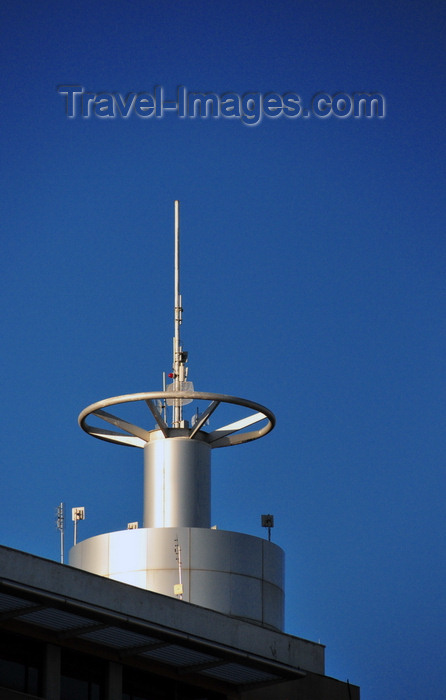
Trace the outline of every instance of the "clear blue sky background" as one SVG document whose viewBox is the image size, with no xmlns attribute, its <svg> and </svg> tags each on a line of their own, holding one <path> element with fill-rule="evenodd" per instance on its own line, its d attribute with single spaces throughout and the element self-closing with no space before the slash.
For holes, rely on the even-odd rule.
<svg viewBox="0 0 446 700">
<path fill-rule="evenodd" d="M 263 536 L 260 513 L 275 514 L 274 540 L 286 550 L 286 632 L 327 644 L 327 674 L 361 685 L 363 700 L 439 700 L 444 698 L 445 564 L 444 554 L 445 282 L 445 5 L 442 1 L 188 2 L 65 2 L 2 0 L 2 42 L 1 218 L 2 406 L 0 543 L 46 557 L 59 558 L 59 541 L 54 519 L 56 504 L 85 505 L 88 519 L 79 525 L 80 538 L 124 528 L 129 521 L 142 519 L 142 456 L 140 451 L 109 445 L 86 436 L 77 426 L 77 414 L 87 405 L 108 396 L 160 389 L 162 372 L 171 370 L 172 307 L 173 199 L 182 202 L 183 343 L 190 356 L 190 377 L 198 390 L 235 394 L 265 404 L 277 414 L 277 428 L 260 442 L 215 452 L 213 464 L 213 521 L 221 527 Z M 255 128 L 230 119 L 140 119 L 67 119 L 59 84 L 78 84 L 93 92 L 150 92 L 159 84 L 172 99 L 179 84 L 193 91 L 298 93 L 307 105 L 315 93 L 378 91 L 386 97 L 385 119 L 265 119 Z"/>
</svg>

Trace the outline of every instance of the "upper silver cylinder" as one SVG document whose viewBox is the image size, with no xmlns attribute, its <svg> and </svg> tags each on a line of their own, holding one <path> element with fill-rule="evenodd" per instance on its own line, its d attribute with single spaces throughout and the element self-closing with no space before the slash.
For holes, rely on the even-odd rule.
<svg viewBox="0 0 446 700">
<path fill-rule="evenodd" d="M 152 439 L 144 448 L 144 528 L 186 527 L 209 528 L 211 515 L 210 470 L 210 445 L 200 440 L 181 437 L 166 438 L 157 430 L 158 435 L 152 434 Z"/>
</svg>

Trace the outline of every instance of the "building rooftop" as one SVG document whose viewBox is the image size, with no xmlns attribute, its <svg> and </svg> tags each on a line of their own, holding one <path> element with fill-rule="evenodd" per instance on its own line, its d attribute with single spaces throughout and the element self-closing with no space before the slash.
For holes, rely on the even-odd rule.
<svg viewBox="0 0 446 700">
<path fill-rule="evenodd" d="M 211 687 L 219 688 L 223 685 L 246 689 L 261 684 L 277 683 L 302 677 L 308 672 L 324 674 L 324 647 L 319 644 L 269 629 L 173 598 L 138 588 L 6 547 L 0 547 L 0 619 L 3 626 L 57 643 L 65 644 L 99 655 L 135 661 L 139 667 L 163 669 L 166 675 L 176 674 L 191 682 L 204 681 Z"/>
</svg>

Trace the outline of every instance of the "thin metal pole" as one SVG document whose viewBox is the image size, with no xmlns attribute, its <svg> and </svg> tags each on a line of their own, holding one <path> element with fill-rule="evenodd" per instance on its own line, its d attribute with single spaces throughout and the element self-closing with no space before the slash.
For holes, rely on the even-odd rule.
<svg viewBox="0 0 446 700">
<path fill-rule="evenodd" d="M 64 504 L 65 503 L 61 502 L 57 509 L 57 527 L 60 533 L 60 558 L 62 565 L 64 562 Z"/>
<path fill-rule="evenodd" d="M 181 319 L 182 310 L 181 306 L 180 283 L 180 237 L 179 230 L 180 224 L 179 201 L 175 200 L 174 205 L 175 219 L 174 274 L 174 350 L 173 354 L 174 390 L 177 391 L 181 389 L 181 382 L 185 379 L 181 375 L 182 366 L 181 359 L 180 332 Z M 173 427 L 180 427 L 182 419 L 182 409 L 181 400 L 174 400 L 173 411 Z"/>
<path fill-rule="evenodd" d="M 178 539 L 176 539 L 175 550 L 177 557 L 178 564 L 179 580 L 180 589 L 182 592 L 182 567 L 181 550 L 181 546 L 179 543 Z M 181 592 L 178 597 L 181 601 L 183 598 L 183 593 Z"/>
<path fill-rule="evenodd" d="M 64 561 L 64 520 L 63 507 L 63 503 L 61 504 L 62 510 L 62 524 L 60 537 L 61 541 L 61 562 L 63 565 Z"/>
<path fill-rule="evenodd" d="M 163 419 L 166 424 L 167 421 L 167 409 L 166 400 L 164 397 L 162 404 L 162 409 Z M 165 394 L 166 390 L 166 372 L 163 372 L 163 391 Z"/>
</svg>

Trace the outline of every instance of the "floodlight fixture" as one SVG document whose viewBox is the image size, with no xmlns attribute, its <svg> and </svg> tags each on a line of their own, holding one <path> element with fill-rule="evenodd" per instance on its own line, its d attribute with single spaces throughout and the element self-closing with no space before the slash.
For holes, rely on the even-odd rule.
<svg viewBox="0 0 446 700">
<path fill-rule="evenodd" d="M 274 515 L 270 514 L 264 514 L 262 515 L 261 516 L 261 526 L 267 528 L 268 528 L 268 541 L 271 541 L 271 530 L 274 526 Z"/>
<path fill-rule="evenodd" d="M 85 507 L 75 507 L 73 508 L 72 509 L 72 519 L 73 521 L 84 520 L 85 518 Z"/>
<path fill-rule="evenodd" d="M 77 542 L 77 522 L 80 520 L 84 520 L 85 518 L 85 507 L 76 507 L 72 508 L 72 518 L 74 525 L 74 546 L 76 546 Z"/>
</svg>

